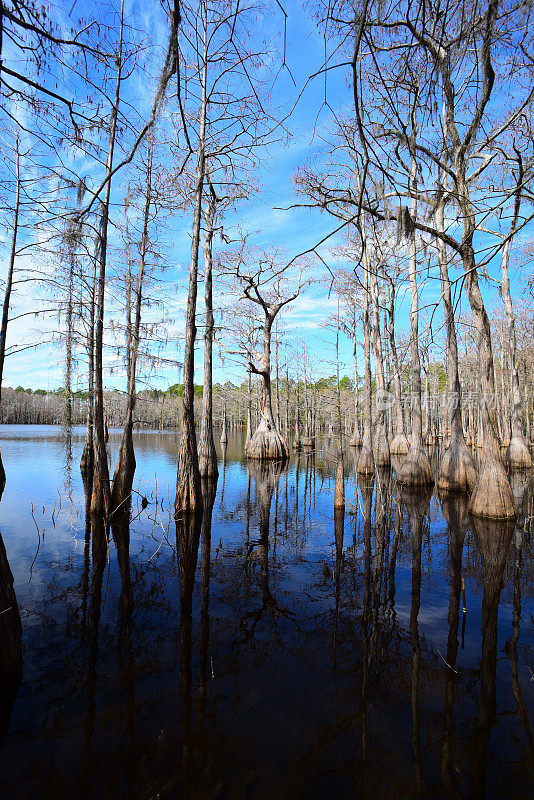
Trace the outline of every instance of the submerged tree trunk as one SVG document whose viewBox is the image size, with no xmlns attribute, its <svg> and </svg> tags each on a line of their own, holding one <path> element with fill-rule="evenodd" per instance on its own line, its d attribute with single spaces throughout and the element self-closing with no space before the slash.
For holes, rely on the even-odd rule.
<svg viewBox="0 0 534 800">
<path fill-rule="evenodd" d="M 216 207 L 216 200 L 212 191 L 205 219 L 204 259 L 205 271 L 205 301 L 206 319 L 204 341 L 204 363 L 203 396 L 201 427 L 198 450 L 199 454 L 199 467 L 201 476 L 212 478 L 218 476 L 217 459 L 213 435 L 213 394 L 212 389 L 214 320 L 213 309 L 212 284 L 212 249 L 214 222 Z"/>
</svg>

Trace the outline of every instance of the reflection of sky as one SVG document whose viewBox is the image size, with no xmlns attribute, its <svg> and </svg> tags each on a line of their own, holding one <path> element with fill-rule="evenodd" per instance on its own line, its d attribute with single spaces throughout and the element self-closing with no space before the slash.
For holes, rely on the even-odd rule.
<svg viewBox="0 0 534 800">
<path fill-rule="evenodd" d="M 2 532 L 15 579 L 15 586 L 22 609 L 31 596 L 32 605 L 46 594 L 48 581 L 70 583 L 70 573 L 57 573 L 54 567 L 71 561 L 75 571 L 81 567 L 84 545 L 83 490 L 78 466 L 83 444 L 83 428 L 76 429 L 73 437 L 70 493 L 66 490 L 65 443 L 60 429 L 46 426 L 2 426 L 2 456 L 8 478 L 0 507 Z M 306 472 L 304 456 L 298 462 L 298 487 L 294 460 L 280 478 L 278 485 L 277 537 L 275 550 L 283 565 L 282 590 L 307 606 L 306 592 L 313 594 L 318 569 L 336 560 L 332 512 L 334 463 L 333 450 L 317 452 L 316 463 L 322 474 Z M 133 515 L 141 514 L 132 524 L 131 557 L 146 559 L 158 551 L 158 558 L 170 556 L 169 543 L 164 542 L 159 552 L 163 531 L 171 543 L 174 536 L 169 521 L 174 497 L 177 438 L 174 434 L 140 433 L 136 438 L 137 471 L 134 483 Z M 448 633 L 447 528 L 436 498 L 432 499 L 431 541 L 423 540 L 421 605 L 418 618 L 420 635 L 443 654 Z M 221 462 L 212 526 L 212 546 L 223 560 L 231 561 L 243 553 L 246 518 L 247 471 L 237 444 L 232 439 L 224 468 Z M 362 499 L 354 497 L 354 476 L 352 462 L 346 478 L 346 513 L 344 533 L 345 558 L 360 574 L 363 568 Z M 395 575 L 396 587 L 395 612 L 400 626 L 408 631 L 411 602 L 411 560 L 407 519 L 404 515 L 405 543 L 399 551 Z M 471 585 L 469 577 L 465 578 L 468 612 L 466 649 L 459 652 L 459 661 L 473 669 L 479 656 L 481 583 Z M 253 477 L 250 482 L 251 492 L 250 542 L 258 542 L 259 504 Z M 120 437 L 119 431 L 111 431 L 111 474 L 115 463 Z M 509 627 L 512 611 L 510 605 L 501 602 L 501 625 Z M 147 496 L 152 520 L 140 508 L 140 496 Z M 272 500 L 270 523 L 273 532 L 275 510 Z"/>
<path fill-rule="evenodd" d="M 280 475 L 270 506 L 267 585 L 277 608 L 256 616 L 264 603 L 259 542 L 260 504 L 253 468 L 250 480 L 250 505 L 247 513 L 247 468 L 242 458 L 242 441 L 230 436 L 225 461 L 220 460 L 211 531 L 208 667 L 219 727 L 226 741 L 262 735 L 262 751 L 278 748 L 283 728 L 283 749 L 277 769 L 287 773 L 286 763 L 333 715 L 358 713 L 361 674 L 364 559 L 363 498 L 355 499 L 353 462 L 347 468 L 343 552 L 337 618 L 335 593 L 336 559 L 333 513 L 334 443 L 319 446 L 312 470 L 303 454 Z M 59 749 L 68 741 L 67 751 L 85 752 L 84 723 L 87 705 L 94 572 L 88 543 L 87 594 L 83 580 L 85 532 L 83 495 L 78 465 L 83 443 L 83 428 L 74 431 L 71 502 L 65 492 L 64 443 L 57 427 L 11 427 L 0 429 L 7 484 L 0 505 L 0 527 L 12 569 L 23 626 L 24 681 L 13 710 L 9 736 L 0 752 L 0 769 L 8 759 L 19 769 L 21 751 L 42 769 L 40 746 Z M 97 765 L 100 771 L 122 740 L 120 728 L 129 676 L 134 678 L 136 734 L 157 741 L 175 727 L 179 697 L 180 588 L 175 529 L 171 519 L 175 480 L 177 436 L 153 432 L 136 435 L 137 472 L 133 486 L 150 500 L 145 512 L 134 495 L 129 566 L 133 600 L 131 623 L 125 623 L 124 589 L 113 538 L 105 558 L 98 632 L 97 689 L 97 741 L 108 744 Z M 404 511 L 395 572 L 395 603 L 390 607 L 382 578 L 379 604 L 371 591 L 369 626 L 378 625 L 377 654 L 373 658 L 369 688 L 369 717 L 379 729 L 379 753 L 384 748 L 409 764 L 411 717 L 409 710 L 409 676 L 412 660 L 410 625 L 412 570 L 409 524 Z M 423 727 L 435 711 L 442 713 L 449 602 L 447 530 L 436 495 L 431 500 L 430 525 L 424 517 L 421 572 L 422 582 L 417 631 L 421 650 L 420 703 Z M 480 660 L 482 591 L 480 558 L 472 541 L 464 546 L 467 611 L 465 645 L 458 650 L 459 698 L 454 709 L 457 728 L 465 735 L 465 716 L 471 724 L 476 715 Z M 511 633 L 511 571 L 507 569 L 499 612 L 497 684 L 500 709 L 514 708 L 509 661 L 503 648 Z M 531 588 L 523 594 L 518 667 L 526 704 L 534 701 L 528 666 L 532 664 L 533 632 L 527 624 L 534 610 Z M 199 670 L 201 551 L 199 547 L 193 596 L 193 681 Z M 395 519 L 394 504 L 386 534 L 386 556 L 391 559 Z M 111 431 L 111 464 L 114 468 L 120 433 Z M 507 715 L 499 724 L 514 733 L 515 718 Z M 136 671 L 128 673 L 123 658 L 131 651 Z M 526 543 L 522 558 L 527 571 L 533 561 Z M 71 758 L 64 774 L 76 774 L 77 760 Z M 375 551 L 372 509 L 371 575 Z M 58 754 L 47 769 L 60 769 Z M 433 745 L 423 736 L 423 755 Z M 508 568 L 516 555 L 512 545 L 508 557 Z M 20 750 L 21 738 L 28 742 L 28 750 Z"/>
</svg>

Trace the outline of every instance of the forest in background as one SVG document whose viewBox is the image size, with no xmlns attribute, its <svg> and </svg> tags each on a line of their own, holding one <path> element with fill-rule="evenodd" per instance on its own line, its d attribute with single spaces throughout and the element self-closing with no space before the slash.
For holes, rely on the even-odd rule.
<svg viewBox="0 0 534 800">
<path fill-rule="evenodd" d="M 325 365 L 317 363 L 306 385 L 300 380 L 297 388 L 296 367 L 300 357 L 302 364 L 300 371 L 304 372 L 306 350 L 291 353 L 282 337 L 280 341 L 279 362 L 274 364 L 272 385 L 274 414 L 277 426 L 289 438 L 295 429 L 298 404 L 303 415 L 309 403 L 315 432 L 332 435 L 337 429 L 337 376 L 318 377 Z M 89 391 L 71 391 L 70 396 L 63 387 L 51 391 L 19 387 L 4 387 L 0 415 L 0 424 L 32 424 L 68 426 L 86 424 L 89 399 Z M 177 430 L 177 401 L 183 397 L 183 384 L 174 384 L 166 389 L 143 389 L 138 392 L 133 427 L 138 430 Z M 449 381 L 444 361 L 423 361 L 423 414 L 426 438 L 443 437 L 449 399 Z M 494 337 L 496 349 L 496 373 L 499 428 L 503 442 L 509 442 L 513 412 L 511 362 L 505 323 L 495 310 Z M 224 427 L 234 431 L 246 431 L 247 421 L 248 383 L 246 379 L 238 386 L 231 381 L 213 384 L 213 427 L 220 434 Z M 534 357 L 534 317 L 524 312 L 517 321 L 517 362 L 524 393 L 525 436 L 530 441 L 534 435 L 534 378 L 530 366 Z M 355 378 L 343 373 L 339 381 L 339 396 L 341 405 L 344 433 L 349 440 L 355 427 L 360 431 L 363 424 L 364 377 L 357 375 L 358 397 L 355 402 Z M 459 366 L 468 406 L 478 402 L 477 360 L 469 354 L 469 337 L 463 343 Z M 127 401 L 125 393 L 116 389 L 104 391 L 105 418 L 109 427 L 122 427 Z M 409 413 L 411 376 L 409 360 L 405 356 L 400 363 L 401 389 L 405 415 Z M 261 380 L 251 381 L 253 427 L 261 417 Z M 198 431 L 202 414 L 203 384 L 194 384 L 196 426 Z M 393 437 L 396 428 L 391 406 L 387 411 L 389 436 Z M 386 369 L 386 390 L 394 392 L 394 378 Z M 377 386 L 373 377 L 371 394 L 375 399 Z"/>
</svg>

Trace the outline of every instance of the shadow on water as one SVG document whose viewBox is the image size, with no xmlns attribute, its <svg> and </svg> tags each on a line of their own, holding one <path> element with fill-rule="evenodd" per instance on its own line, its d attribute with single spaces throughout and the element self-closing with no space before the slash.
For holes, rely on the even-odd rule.
<svg viewBox="0 0 534 800">
<path fill-rule="evenodd" d="M 515 481 L 514 492 L 520 513 L 517 525 L 472 520 L 464 497 L 400 491 L 390 471 L 364 478 L 351 469 L 345 480 L 346 508 L 333 510 L 334 469 L 326 448 L 298 453 L 290 464 L 246 462 L 231 435 L 221 457 L 218 481 L 203 484 L 204 510 L 201 519 L 175 521 L 162 502 L 112 516 L 110 531 L 83 512 L 82 489 L 72 471 L 69 505 L 81 507 L 76 537 L 57 515 L 53 527 L 43 522 L 41 547 L 28 585 L 34 542 L 19 547 L 23 529 L 6 526 L 11 569 L 0 539 L 0 598 L 3 608 L 17 608 L 13 587 L 13 569 L 24 632 L 24 676 L 16 701 L 22 656 L 20 616 L 0 613 L 1 656 L 14 664 L 11 694 L 2 694 L 0 769 L 3 777 L 2 796 L 108 798 L 335 797 L 410 798 L 527 797 L 534 777 L 532 716 L 534 641 L 530 624 L 534 610 L 531 488 L 525 475 Z M 170 463 L 168 442 L 160 453 L 159 435 L 140 448 L 139 469 L 150 456 Z"/>
<path fill-rule="evenodd" d="M 0 747 L 3 742 L 9 723 L 13 706 L 17 695 L 22 673 L 22 626 L 13 584 L 13 577 L 2 537 L 0 534 Z"/>
<path fill-rule="evenodd" d="M 2 535 L 0 533 L 0 748 L 3 742 L 9 723 L 13 706 L 17 695 L 21 679 L 23 659 L 22 654 L 22 627 L 18 604 L 14 588 L 14 580 Z M 0 490 L 0 502 L 2 497 L 5 484 L 5 478 Z"/>
</svg>

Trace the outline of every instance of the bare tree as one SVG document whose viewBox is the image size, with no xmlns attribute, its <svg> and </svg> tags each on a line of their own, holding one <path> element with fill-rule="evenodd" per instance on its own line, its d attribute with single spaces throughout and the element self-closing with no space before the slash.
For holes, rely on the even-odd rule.
<svg viewBox="0 0 534 800">
<path fill-rule="evenodd" d="M 262 381 L 262 394 L 259 424 L 246 447 L 246 456 L 261 460 L 288 459 L 288 447 L 276 427 L 272 407 L 271 382 L 271 343 L 273 324 L 280 311 L 298 297 L 304 285 L 302 270 L 293 287 L 286 289 L 285 284 L 289 276 L 290 265 L 281 266 L 274 256 L 260 253 L 255 264 L 254 253 L 248 254 L 243 246 L 234 262 L 230 262 L 226 268 L 227 275 L 233 273 L 243 292 L 244 298 L 260 307 L 264 315 L 262 347 L 259 366 L 251 359 L 248 366 L 250 372 L 260 376 Z"/>
<path fill-rule="evenodd" d="M 2 382 L 6 351 L 6 341 L 9 318 L 9 313 L 17 246 L 17 239 L 19 227 L 19 219 L 21 191 L 20 154 L 18 134 L 16 135 L 14 152 L 15 158 L 15 197 L 13 211 L 12 231 L 11 244 L 4 296 L 1 326 L 0 329 L 0 402 L 1 400 Z M 0 455 L 0 486 L 2 490 L 6 480 L 5 470 Z"/>
<path fill-rule="evenodd" d="M 189 47 L 181 54 L 188 70 L 188 105 L 179 101 L 180 122 L 185 125 L 185 165 L 191 153 L 196 154 L 196 170 L 193 182 L 193 217 L 184 349 L 184 387 L 177 475 L 175 513 L 194 513 L 202 509 L 200 470 L 194 418 L 194 349 L 196 334 L 199 255 L 207 172 L 218 195 L 231 194 L 217 189 L 218 185 L 239 184 L 235 177 L 244 164 L 251 165 L 254 160 L 254 153 L 269 138 L 265 126 L 271 119 L 259 96 L 264 94 L 257 65 L 261 54 L 252 50 L 250 33 L 255 5 L 237 2 L 209 4 L 207 0 L 202 0 L 199 7 L 182 5 L 182 28 L 187 32 L 183 38 Z"/>
<path fill-rule="evenodd" d="M 130 497 L 136 464 L 133 441 L 134 413 L 137 401 L 136 382 L 141 330 L 141 321 L 144 285 L 149 245 L 149 224 L 151 220 L 151 209 L 153 201 L 153 140 L 149 137 L 147 150 L 145 179 L 144 206 L 141 237 L 139 249 L 139 264 L 135 284 L 131 268 L 131 258 L 128 253 L 128 272 L 126 278 L 126 311 L 127 315 L 126 332 L 127 398 L 123 432 L 113 479 L 111 495 L 113 510 L 128 502 Z"/>
</svg>

